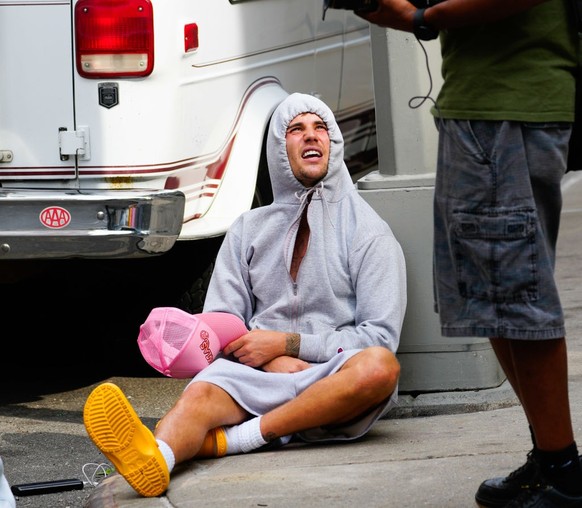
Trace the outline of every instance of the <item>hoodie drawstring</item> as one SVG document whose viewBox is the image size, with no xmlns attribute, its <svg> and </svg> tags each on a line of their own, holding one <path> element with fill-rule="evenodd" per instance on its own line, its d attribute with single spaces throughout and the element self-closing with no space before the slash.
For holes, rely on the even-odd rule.
<svg viewBox="0 0 582 508">
<path fill-rule="evenodd" d="M 295 197 L 301 202 L 294 223 L 301 218 L 304 210 L 311 200 L 313 196 L 315 196 L 321 199 L 323 206 L 326 212 L 326 215 L 332 228 L 335 229 L 335 226 L 332 221 L 328 203 L 326 199 L 324 190 L 325 188 L 323 181 L 310 188 L 303 191 L 299 191 L 295 192 Z"/>
</svg>

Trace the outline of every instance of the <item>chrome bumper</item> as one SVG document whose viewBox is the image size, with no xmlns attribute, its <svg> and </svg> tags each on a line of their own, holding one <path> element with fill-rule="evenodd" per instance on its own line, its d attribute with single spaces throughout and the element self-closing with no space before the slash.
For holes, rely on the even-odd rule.
<svg viewBox="0 0 582 508">
<path fill-rule="evenodd" d="M 185 197 L 181 191 L 119 190 L 97 190 L 91 191 L 0 188 L 0 259 L 52 259 L 77 257 L 84 258 L 122 258 L 145 257 L 164 253 L 171 249 L 177 239 L 182 227 L 185 202 Z"/>
</svg>

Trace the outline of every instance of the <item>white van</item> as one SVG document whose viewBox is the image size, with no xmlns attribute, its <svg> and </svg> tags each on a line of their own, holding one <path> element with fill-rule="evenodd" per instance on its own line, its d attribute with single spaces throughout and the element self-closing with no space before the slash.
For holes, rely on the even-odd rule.
<svg viewBox="0 0 582 508">
<path fill-rule="evenodd" d="M 347 10 L 329 10 L 322 20 L 322 1 L 305 0 L 0 0 L 0 260 L 87 258 L 117 259 L 156 256 L 172 250 L 176 243 L 221 237 L 239 213 L 270 201 L 270 186 L 263 155 L 266 129 L 274 108 L 289 92 L 300 91 L 317 95 L 334 110 L 345 137 L 347 164 L 356 179 L 377 164 L 375 115 L 369 25 Z"/>
</svg>

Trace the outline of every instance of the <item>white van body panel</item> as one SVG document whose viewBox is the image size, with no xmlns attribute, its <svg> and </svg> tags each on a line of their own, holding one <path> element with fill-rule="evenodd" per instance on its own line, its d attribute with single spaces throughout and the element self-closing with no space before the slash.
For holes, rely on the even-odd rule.
<svg viewBox="0 0 582 508">
<path fill-rule="evenodd" d="M 371 169 L 375 161 L 375 120 L 370 37 L 367 23 L 346 10 L 328 11 L 324 22 L 320 3 L 309 0 L 214 0 L 204 3 L 198 0 L 140 0 L 153 4 L 154 66 L 152 73 L 144 77 L 83 78 L 76 67 L 75 6 L 79 0 L 0 0 L 0 56 L 3 78 L 0 90 L 0 211 L 0 259 L 59 258 L 73 257 L 102 258 L 141 257 L 165 253 L 178 241 L 193 241 L 223 235 L 238 215 L 256 205 L 258 182 L 265 134 L 271 114 L 281 100 L 294 91 L 316 94 L 333 108 L 346 138 L 346 155 L 353 158 L 354 173 Z M 195 50 L 186 50 L 185 29 L 196 24 L 199 44 Z"/>
</svg>

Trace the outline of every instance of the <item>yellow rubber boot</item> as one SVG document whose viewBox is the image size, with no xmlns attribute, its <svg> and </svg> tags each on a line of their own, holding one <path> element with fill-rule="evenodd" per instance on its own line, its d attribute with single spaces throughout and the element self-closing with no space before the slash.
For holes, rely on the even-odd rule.
<svg viewBox="0 0 582 508">
<path fill-rule="evenodd" d="M 227 451 L 227 443 L 225 431 L 223 427 L 218 427 L 210 430 L 206 435 L 202 446 L 198 453 L 194 456 L 197 458 L 212 458 L 221 457 L 225 455 Z"/>
<path fill-rule="evenodd" d="M 146 497 L 158 496 L 165 492 L 169 484 L 169 471 L 152 432 L 144 425 L 119 387 L 112 383 L 103 383 L 95 388 L 87 399 L 84 409 L 84 424 L 90 438 L 116 469 L 139 494 Z"/>
</svg>

